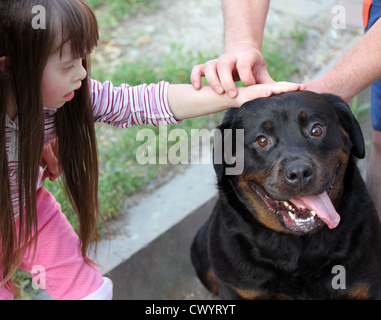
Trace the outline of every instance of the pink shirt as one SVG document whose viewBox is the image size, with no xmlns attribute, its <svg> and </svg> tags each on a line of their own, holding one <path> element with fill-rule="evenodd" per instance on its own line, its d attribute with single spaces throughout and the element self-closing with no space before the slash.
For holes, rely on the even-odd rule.
<svg viewBox="0 0 381 320">
<path fill-rule="evenodd" d="M 169 107 L 167 97 L 168 83 L 164 82 L 160 82 L 156 84 L 132 86 L 125 84 L 115 88 L 110 81 L 102 83 L 89 78 L 89 85 L 94 117 L 94 122 L 103 122 L 119 128 L 127 128 L 133 125 L 142 125 L 151 124 L 156 126 L 160 124 L 173 124 L 178 122 L 174 117 Z M 7 117 L 6 122 L 6 146 L 8 157 L 11 195 L 15 216 L 19 213 L 17 178 L 18 164 L 18 147 L 16 142 L 18 127 L 17 116 L 14 122 Z M 45 146 L 56 138 L 55 110 L 45 109 Z M 41 187 L 44 182 L 42 178 L 44 168 L 40 167 L 40 173 L 38 181 L 37 189 Z"/>
</svg>

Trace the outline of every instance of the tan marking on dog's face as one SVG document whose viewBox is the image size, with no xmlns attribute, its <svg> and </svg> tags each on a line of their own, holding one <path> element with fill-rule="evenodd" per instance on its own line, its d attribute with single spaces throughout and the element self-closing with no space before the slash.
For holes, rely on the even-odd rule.
<svg viewBox="0 0 381 320">
<path fill-rule="evenodd" d="M 244 172 L 239 178 L 239 186 L 242 191 L 243 195 L 252 209 L 255 218 L 261 223 L 268 228 L 278 232 L 291 233 L 288 229 L 284 228 L 278 219 L 275 213 L 271 212 L 263 201 L 256 194 L 248 183 L 248 181 L 255 181 L 258 185 L 263 185 L 266 177 L 262 176 L 248 175 Z"/>
<path fill-rule="evenodd" d="M 274 123 L 271 121 L 266 121 L 263 125 L 265 128 L 270 129 L 274 128 Z"/>
<path fill-rule="evenodd" d="M 308 118 L 308 115 L 306 111 L 304 110 L 302 110 L 299 114 L 299 120 L 303 121 L 304 120 Z"/>
</svg>

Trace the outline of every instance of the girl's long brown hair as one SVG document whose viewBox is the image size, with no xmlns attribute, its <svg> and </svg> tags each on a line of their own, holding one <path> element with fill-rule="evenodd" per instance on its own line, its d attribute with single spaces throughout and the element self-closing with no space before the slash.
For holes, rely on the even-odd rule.
<svg viewBox="0 0 381 320">
<path fill-rule="evenodd" d="M 0 57 L 6 57 L 6 72 L 0 73 L 0 183 L 1 187 L 0 198 L 0 273 L 1 285 L 5 285 L 11 292 L 16 292 L 11 277 L 18 268 L 26 251 L 27 245 L 35 244 L 37 240 L 36 188 L 38 175 L 38 167 L 41 162 L 42 152 L 44 145 L 44 116 L 41 93 L 41 81 L 45 65 L 50 55 L 69 41 L 71 47 L 73 58 L 83 58 L 83 66 L 87 69 L 87 57 L 98 42 L 98 27 L 94 14 L 84 0 L 1 0 L 0 5 Z M 67 194 L 78 217 L 80 224 L 79 235 L 81 252 L 85 261 L 89 262 L 86 253 L 89 246 L 97 238 L 98 202 L 98 162 L 94 122 L 87 79 L 84 79 L 74 99 L 56 111 L 56 120 L 59 149 L 59 161 L 63 171 L 63 183 Z M 7 154 L 6 150 L 6 104 L 12 95 L 15 99 L 19 124 L 18 146 L 19 152 L 18 184 L 20 209 L 19 219 L 19 231 L 15 230 L 15 219 L 11 200 Z M 45 10 L 45 29 L 33 28 L 32 20 L 37 16 L 31 9 L 36 6 L 42 6 Z"/>
</svg>

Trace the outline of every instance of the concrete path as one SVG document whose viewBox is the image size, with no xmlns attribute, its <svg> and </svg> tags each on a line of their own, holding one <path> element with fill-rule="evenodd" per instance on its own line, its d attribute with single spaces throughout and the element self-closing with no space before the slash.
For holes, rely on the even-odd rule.
<svg viewBox="0 0 381 320">
<path fill-rule="evenodd" d="M 154 192 L 142 202 L 130 209 L 128 216 L 116 220 L 120 233 L 113 237 L 111 241 L 101 241 L 98 246 L 98 253 L 96 260 L 104 273 L 111 277 L 114 283 L 114 299 L 214 299 L 211 295 L 204 290 L 194 274 L 189 257 L 190 244 L 197 230 L 209 216 L 216 198 L 215 176 L 210 160 L 209 164 L 203 164 L 191 165 L 184 174 L 175 178 L 171 182 Z M 349 0 L 344 1 L 324 0 L 277 0 L 271 2 L 271 7 L 268 18 L 268 25 L 283 23 L 286 27 L 292 26 L 296 23 L 307 23 L 313 21 L 327 24 L 327 28 L 331 28 L 332 14 L 332 8 L 336 5 L 340 5 L 346 9 L 346 22 L 348 28 L 358 28 L 361 23 L 361 1 Z M 369 101 L 369 92 L 365 91 L 361 96 L 360 102 Z M 367 123 L 364 128 L 365 137 L 369 136 L 370 127 Z M 342 53 L 348 50 L 354 43 L 350 43 L 343 49 Z M 363 171 L 367 161 L 361 163 Z M 220 6 L 216 6 L 215 10 L 220 10 Z"/>
<path fill-rule="evenodd" d="M 208 217 L 215 201 L 216 193 L 214 173 L 211 165 L 192 165 L 183 176 L 178 177 L 165 186 L 154 193 L 142 203 L 131 210 L 132 216 L 126 225 L 126 233 L 112 240 L 111 244 L 105 242 L 100 244 L 101 253 L 98 257 L 99 263 L 105 266 L 105 271 L 109 273 L 115 283 L 114 299 L 213 299 L 211 295 L 205 291 L 196 278 L 190 263 L 189 254 L 190 244 L 196 231 Z M 292 23 L 303 22 L 314 20 L 327 21 L 332 18 L 331 8 L 339 1 L 322 1 L 272 0 L 268 23 L 276 23 L 271 17 L 277 15 Z M 347 10 L 347 15 L 353 16 L 360 11 L 357 1 L 340 1 Z M 348 27 L 359 27 L 360 20 L 347 19 Z M 369 91 L 361 93 L 360 103 L 367 101 Z M 368 138 L 369 126 L 365 126 L 364 134 Z M 353 46 L 352 42 L 343 51 Z M 367 161 L 363 161 L 362 166 L 363 170 Z M 110 250 L 107 249 L 110 244 Z"/>
</svg>

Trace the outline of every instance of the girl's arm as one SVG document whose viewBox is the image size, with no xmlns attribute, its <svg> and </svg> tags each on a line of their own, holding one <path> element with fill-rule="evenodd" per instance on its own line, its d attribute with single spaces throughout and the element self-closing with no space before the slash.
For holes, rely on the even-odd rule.
<svg viewBox="0 0 381 320">
<path fill-rule="evenodd" d="M 169 84 L 163 81 L 156 84 L 143 84 L 135 86 L 130 86 L 126 83 L 116 87 L 109 81 L 102 83 L 89 78 L 90 93 L 94 117 L 95 122 L 103 122 L 119 128 L 126 128 L 135 125 L 140 126 L 150 124 L 156 126 L 160 124 L 173 124 L 178 122 L 173 115 L 167 101 L 168 89 Z"/>
<path fill-rule="evenodd" d="M 254 85 L 249 87 L 243 87 L 239 88 L 239 95 L 235 98 L 231 98 L 226 94 L 218 95 L 209 87 L 202 87 L 201 90 L 194 90 L 191 85 L 183 84 L 169 84 L 165 82 L 160 82 L 157 84 L 144 84 L 136 86 L 129 86 L 125 84 L 115 87 L 108 81 L 101 83 L 95 80 L 89 79 L 90 91 L 95 122 L 103 122 L 121 128 L 125 128 L 135 125 L 142 125 L 151 124 L 156 126 L 160 124 L 172 124 L 184 119 L 200 116 L 225 110 L 232 107 L 239 107 L 245 102 L 257 98 L 270 96 L 272 94 L 303 89 L 304 85 L 284 82 L 269 84 Z"/>
<path fill-rule="evenodd" d="M 230 98 L 226 93 L 221 95 L 217 94 L 208 86 L 204 86 L 199 90 L 195 90 L 192 85 L 182 84 L 170 84 L 168 90 L 168 100 L 170 108 L 175 118 L 178 120 L 200 116 L 225 110 L 234 107 L 239 107 L 247 101 L 263 97 L 267 97 L 273 94 L 278 94 L 283 92 L 301 90 L 305 90 L 305 85 L 286 82 L 276 82 L 278 83 L 254 85 L 247 87 L 238 87 L 238 95 L 234 98 Z"/>
</svg>

